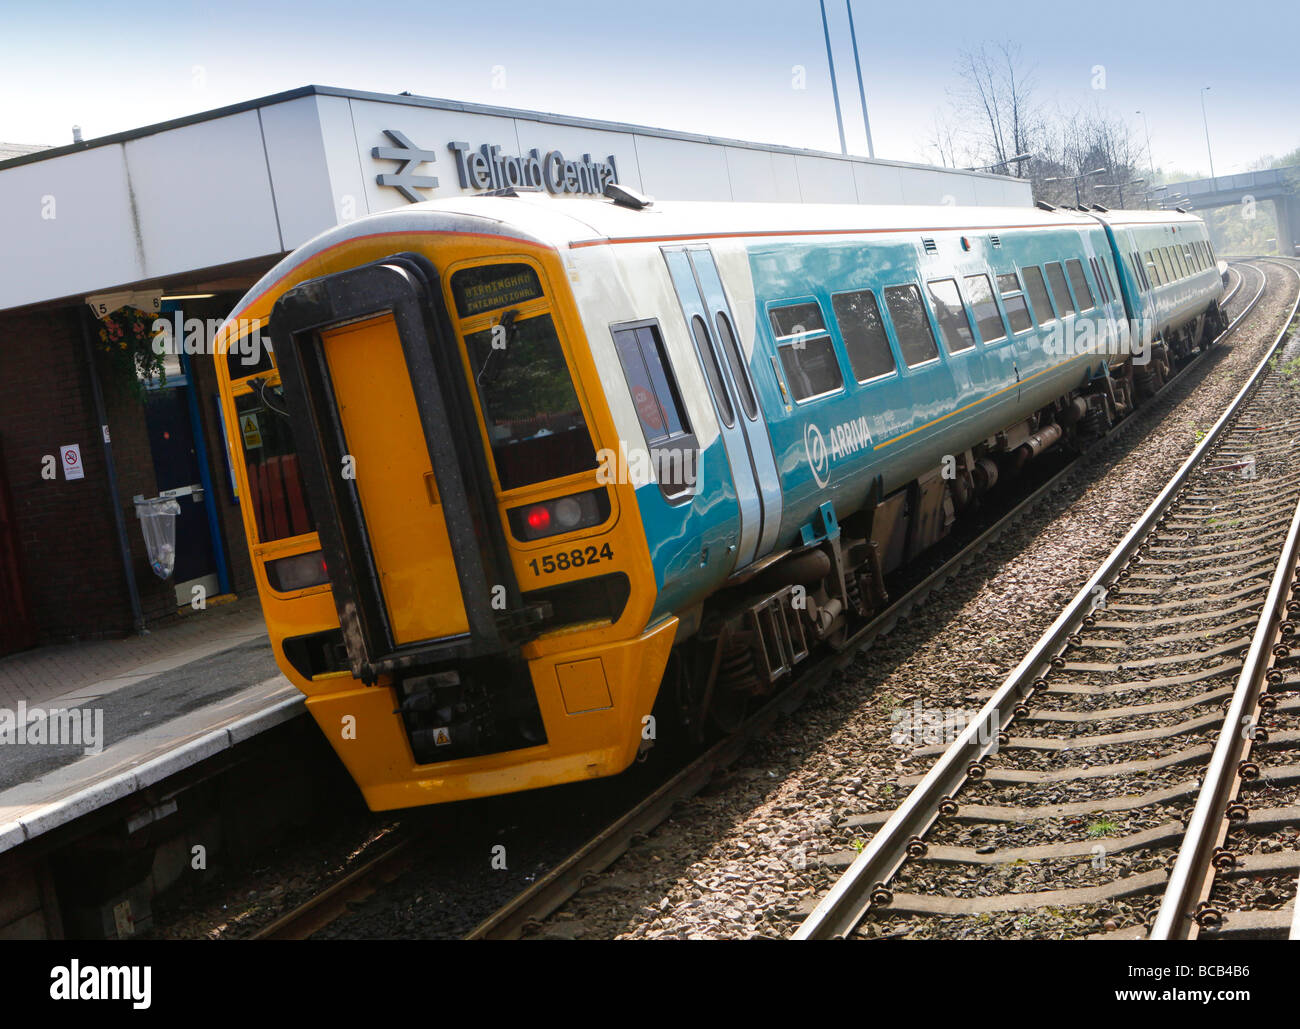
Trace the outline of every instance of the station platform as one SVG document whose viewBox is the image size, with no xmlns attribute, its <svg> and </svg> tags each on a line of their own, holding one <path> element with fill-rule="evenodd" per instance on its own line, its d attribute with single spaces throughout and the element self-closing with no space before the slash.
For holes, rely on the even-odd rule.
<svg viewBox="0 0 1300 1029">
<path fill-rule="evenodd" d="M 256 595 L 190 615 L 141 637 L 49 646 L 0 658 L 0 854 L 150 785 L 305 712 L 302 695 L 277 671 Z"/>
</svg>

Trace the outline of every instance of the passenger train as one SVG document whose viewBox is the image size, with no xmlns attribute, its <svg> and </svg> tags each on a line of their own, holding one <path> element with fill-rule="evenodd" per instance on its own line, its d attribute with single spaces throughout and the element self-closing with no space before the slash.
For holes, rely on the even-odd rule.
<svg viewBox="0 0 1300 1029">
<path fill-rule="evenodd" d="M 1176 364 L 1222 329 L 1224 285 L 1203 222 L 1183 213 L 1052 209 L 655 202 L 612 183 L 605 198 L 559 199 L 522 190 L 413 205 L 332 228 L 283 260 L 242 299 L 216 340 L 221 394 L 256 577 L 276 658 L 374 810 L 500 794 L 619 773 L 669 731 L 704 736 L 711 722 L 725 729 L 820 648 L 834 647 L 887 602 L 886 576 L 936 543 L 996 484 L 1053 446 L 1084 446 L 1160 388 Z M 269 332 L 273 354 L 255 344 Z"/>
</svg>

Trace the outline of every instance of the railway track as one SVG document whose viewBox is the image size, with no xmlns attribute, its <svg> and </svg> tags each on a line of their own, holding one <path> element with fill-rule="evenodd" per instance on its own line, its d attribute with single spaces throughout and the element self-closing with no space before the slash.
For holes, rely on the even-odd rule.
<svg viewBox="0 0 1300 1029">
<path fill-rule="evenodd" d="M 1010 527 L 1058 488 L 1065 477 L 1078 471 L 1076 461 L 1063 468 L 942 565 L 931 572 L 858 633 L 845 649 L 807 666 L 798 680 L 749 717 L 740 731 L 714 745 L 557 865 L 475 928 L 467 938 L 515 938 L 530 932 L 670 814 L 674 807 L 694 794 L 736 759 L 754 737 L 761 736 L 776 719 L 798 707 L 810 691 L 819 687 L 943 586 Z M 304 939 L 320 929 L 412 867 L 422 834 L 398 830 L 390 848 L 256 934 L 258 939 Z M 1235 280 L 1224 304 L 1241 305 L 1220 340 L 1234 332 L 1260 301 L 1267 285 L 1263 274 L 1249 265 L 1232 268 Z M 1114 429 L 1110 438 L 1120 438 L 1130 430 L 1136 419 L 1127 419 Z M 1194 360 L 1178 374 L 1184 375 L 1196 364 Z"/>
<path fill-rule="evenodd" d="M 795 933 L 795 938 L 961 936 L 977 924 L 997 935 L 1172 937 L 1289 934 L 1300 858 L 1300 669 L 1293 631 L 1300 600 L 1295 582 L 1300 513 L 1300 389 L 1273 361 L 1300 306 L 1299 294 L 1284 327 L 1240 393 L 1157 498 L 1028 654 L 951 743 L 918 748 L 917 755 L 938 757 L 928 772 L 903 781 L 914 788 L 896 811 L 858 817 L 855 826 L 875 833 L 859 852 L 840 856 L 847 869 Z M 1300 271 L 1284 264 L 1300 289 Z"/>
</svg>

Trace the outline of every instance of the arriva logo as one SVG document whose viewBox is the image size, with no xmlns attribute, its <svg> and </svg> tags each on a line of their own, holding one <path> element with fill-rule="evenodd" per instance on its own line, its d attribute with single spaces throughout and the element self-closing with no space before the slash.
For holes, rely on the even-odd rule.
<svg viewBox="0 0 1300 1029">
<path fill-rule="evenodd" d="M 862 416 L 852 421 L 831 426 L 825 435 L 815 424 L 806 425 L 804 437 L 807 460 L 813 475 L 819 487 L 827 487 L 830 476 L 830 466 L 833 461 L 851 455 L 872 445 L 872 439 L 866 417 Z"/>
</svg>

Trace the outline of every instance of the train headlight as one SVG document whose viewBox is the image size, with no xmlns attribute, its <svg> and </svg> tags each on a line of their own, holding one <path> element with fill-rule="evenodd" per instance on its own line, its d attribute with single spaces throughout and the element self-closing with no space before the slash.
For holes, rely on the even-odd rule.
<svg viewBox="0 0 1300 1029">
<path fill-rule="evenodd" d="M 284 593 L 291 592 L 323 584 L 329 581 L 325 558 L 320 549 L 290 557 L 267 561 L 265 568 L 269 584 L 273 590 Z"/>
<path fill-rule="evenodd" d="M 507 513 L 511 529 L 515 537 L 522 541 L 530 541 L 599 525 L 609 517 L 611 508 L 607 490 L 602 488 L 510 509 Z"/>
</svg>

